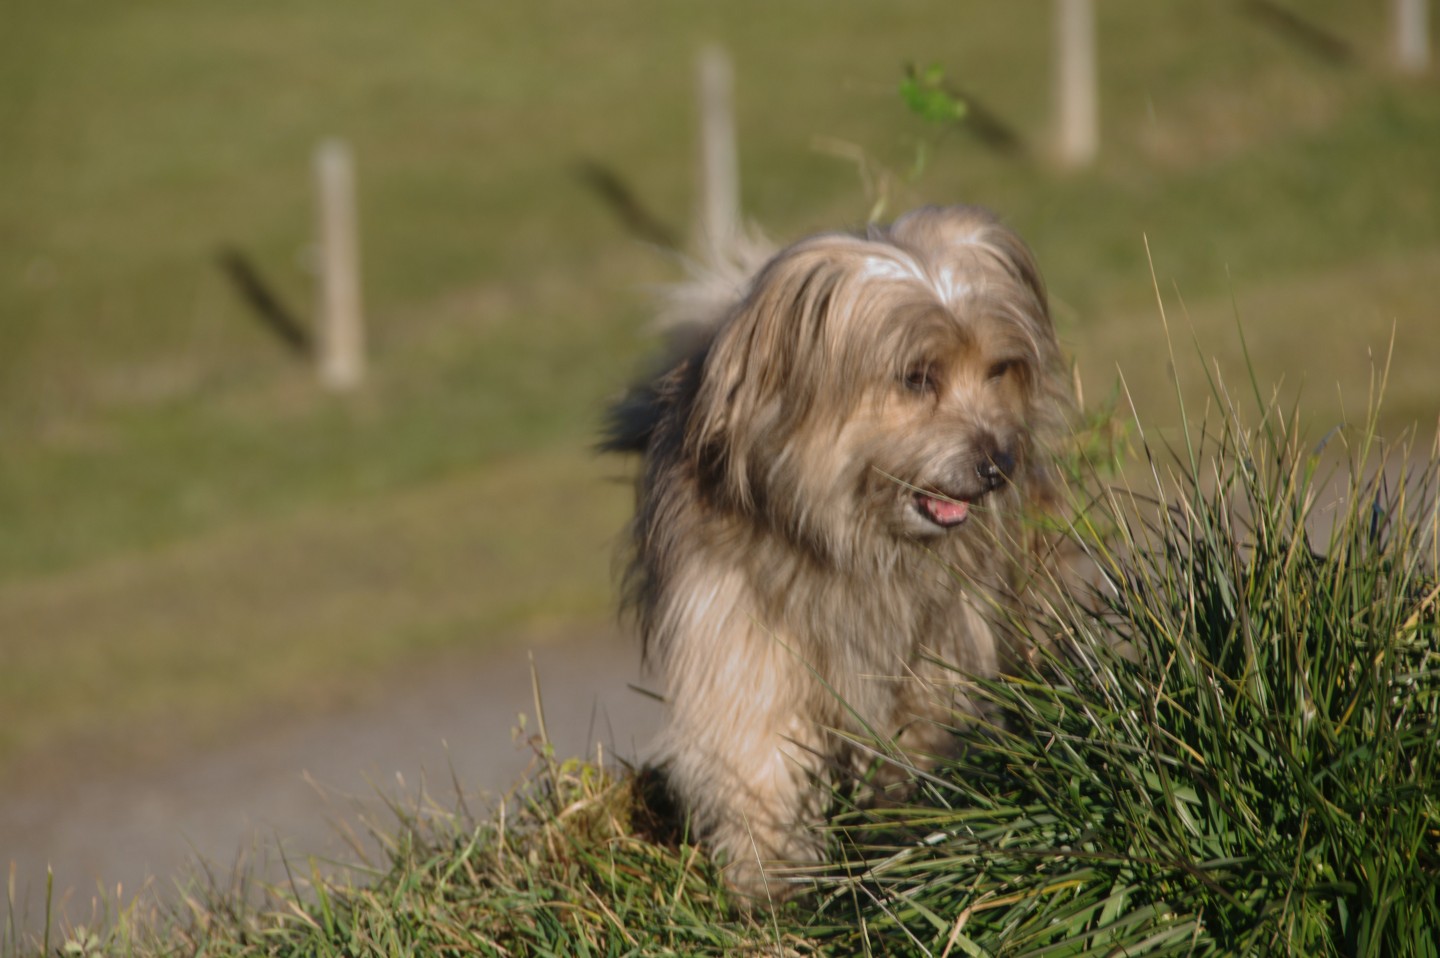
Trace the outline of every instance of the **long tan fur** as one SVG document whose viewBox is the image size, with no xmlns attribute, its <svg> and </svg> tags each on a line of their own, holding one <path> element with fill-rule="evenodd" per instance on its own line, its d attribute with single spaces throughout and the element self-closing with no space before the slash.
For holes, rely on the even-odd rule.
<svg viewBox="0 0 1440 958">
<path fill-rule="evenodd" d="M 966 691 L 963 675 L 993 676 L 1011 655 L 1002 622 L 1017 593 L 1025 508 L 1044 505 L 1052 492 L 1045 451 L 1063 427 L 1069 403 L 1042 280 L 1025 244 L 983 209 L 923 208 L 866 235 L 828 234 L 808 238 L 776 254 L 707 319 L 693 351 L 617 408 L 610 445 L 644 453 L 626 594 L 642 635 L 647 662 L 665 681 L 669 715 L 657 749 L 670 787 L 738 890 L 760 898 L 782 898 L 791 887 L 770 878 L 774 865 L 818 862 L 825 791 L 814 783 L 857 773 L 865 758 L 834 730 L 855 733 L 866 727 L 892 736 L 920 764 L 954 751 L 956 716 L 981 711 Z"/>
</svg>

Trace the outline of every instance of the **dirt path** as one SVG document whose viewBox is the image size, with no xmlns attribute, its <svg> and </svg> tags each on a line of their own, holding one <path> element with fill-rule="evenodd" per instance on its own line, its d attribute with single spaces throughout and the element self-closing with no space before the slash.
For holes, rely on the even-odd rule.
<svg viewBox="0 0 1440 958">
<path fill-rule="evenodd" d="M 390 823 L 377 792 L 403 802 L 416 796 L 421 783 L 442 806 L 453 805 L 452 774 L 468 795 L 495 796 L 514 784 L 534 754 L 510 735 L 520 713 L 534 714 L 528 649 L 516 648 L 458 668 L 454 663 L 408 681 L 384 702 L 294 725 L 279 723 L 259 736 L 227 748 L 178 759 L 145 771 L 89 778 L 82 775 L 30 792 L 8 788 L 0 802 L 0 867 L 13 864 L 23 927 L 35 930 L 43 919 L 46 866 L 54 870 L 56 897 L 74 921 L 87 921 L 97 889 L 122 887 L 125 900 L 147 883 L 162 897 L 173 893 L 175 879 L 200 860 L 211 864 L 213 874 L 227 875 L 242 853 L 270 880 L 283 876 L 280 848 L 292 862 L 313 854 L 353 861 L 335 823 L 355 824 L 363 811 Z M 560 755 L 593 755 L 597 741 L 608 755 L 631 758 L 641 755 L 661 715 L 658 704 L 626 687 L 639 679 L 635 645 L 612 634 L 533 648 L 550 736 Z"/>
</svg>

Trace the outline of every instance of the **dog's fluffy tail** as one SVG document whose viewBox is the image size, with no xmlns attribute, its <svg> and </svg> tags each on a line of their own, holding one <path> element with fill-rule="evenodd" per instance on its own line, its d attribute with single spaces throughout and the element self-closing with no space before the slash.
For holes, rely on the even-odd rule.
<svg viewBox="0 0 1440 958">
<path fill-rule="evenodd" d="M 648 376 L 608 408 L 599 449 L 608 452 L 645 452 L 675 389 L 676 370 L 690 362 L 700 362 L 716 333 L 747 294 L 754 277 L 775 252 L 774 244 L 755 232 L 737 239 L 725 253 L 708 263 L 686 260 L 686 280 L 659 289 L 659 306 L 655 328 L 662 336 L 664 345 Z"/>
</svg>

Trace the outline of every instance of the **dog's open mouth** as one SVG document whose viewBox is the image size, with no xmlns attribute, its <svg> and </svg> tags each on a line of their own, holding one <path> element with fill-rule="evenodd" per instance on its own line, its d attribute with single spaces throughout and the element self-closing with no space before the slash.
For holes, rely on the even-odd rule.
<svg viewBox="0 0 1440 958">
<path fill-rule="evenodd" d="M 932 495 L 917 491 L 912 498 L 920 514 L 931 522 L 943 528 L 951 528 L 964 522 L 968 517 L 970 504 L 968 500 Z"/>
</svg>

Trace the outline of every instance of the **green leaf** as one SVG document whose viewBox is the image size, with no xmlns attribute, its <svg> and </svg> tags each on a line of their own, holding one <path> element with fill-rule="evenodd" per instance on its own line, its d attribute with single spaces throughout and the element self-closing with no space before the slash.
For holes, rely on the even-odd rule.
<svg viewBox="0 0 1440 958">
<path fill-rule="evenodd" d="M 900 83 L 899 91 L 909 110 L 928 123 L 945 124 L 961 121 L 967 113 L 967 105 L 945 89 L 943 69 L 938 65 L 930 65 L 922 74 L 918 74 L 913 66 L 907 68 L 906 76 Z"/>
</svg>

